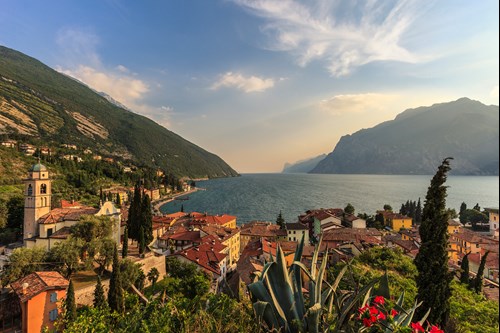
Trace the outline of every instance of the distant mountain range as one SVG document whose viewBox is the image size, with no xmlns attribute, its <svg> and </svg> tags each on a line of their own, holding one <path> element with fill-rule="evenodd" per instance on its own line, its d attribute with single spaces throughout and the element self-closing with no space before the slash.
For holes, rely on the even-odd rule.
<svg viewBox="0 0 500 333">
<path fill-rule="evenodd" d="M 129 111 L 125 107 L 105 93 L 95 91 L 80 82 L 54 70 L 35 59 L 12 49 L 0 46 L 0 134 L 34 144 L 58 144 L 67 143 L 91 149 L 99 154 L 123 160 L 131 160 L 137 165 L 144 165 L 161 168 L 178 176 L 201 177 L 220 177 L 235 176 L 239 174 L 217 156 L 203 149 L 145 117 Z"/>
<path fill-rule="evenodd" d="M 311 173 L 353 174 L 434 174 L 441 161 L 448 156 L 453 157 L 451 174 L 460 175 L 499 175 L 499 107 L 492 105 L 488 106 L 467 98 L 462 98 L 456 101 L 407 110 L 400 114 L 393 120 L 382 123 L 370 129 L 363 129 L 351 135 L 343 136 L 329 155 L 317 164 Z"/>
<path fill-rule="evenodd" d="M 312 158 L 301 160 L 294 163 L 285 163 L 282 173 L 307 173 L 314 169 L 318 163 L 322 160 L 328 155 L 324 154 L 323 154 Z"/>
</svg>

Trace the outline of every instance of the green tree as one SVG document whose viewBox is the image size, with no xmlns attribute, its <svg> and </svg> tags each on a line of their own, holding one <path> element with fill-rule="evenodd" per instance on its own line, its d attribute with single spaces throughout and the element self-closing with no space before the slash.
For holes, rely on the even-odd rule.
<svg viewBox="0 0 500 333">
<path fill-rule="evenodd" d="M 97 239 L 93 241 L 92 249 L 94 249 L 88 253 L 92 253 L 92 257 L 94 260 L 94 262 L 98 264 L 100 273 L 102 274 L 106 268 L 112 262 L 116 245 L 115 241 L 109 238 L 103 239 Z"/>
<path fill-rule="evenodd" d="M 113 268 L 110 280 L 108 295 L 108 302 L 110 309 L 119 313 L 123 313 L 124 309 L 124 298 L 122 286 L 121 281 L 121 272 L 117 249 L 115 245 L 113 259 Z"/>
<path fill-rule="evenodd" d="M 383 209 L 386 211 L 392 211 L 392 207 L 388 204 L 384 204 Z"/>
<path fill-rule="evenodd" d="M 65 319 L 67 322 L 71 322 L 75 320 L 76 318 L 76 304 L 75 293 L 73 284 L 72 280 L 70 280 L 68 289 L 66 297 L 64 304 L 65 306 Z"/>
<path fill-rule="evenodd" d="M 93 306 L 97 308 L 102 308 L 106 306 L 106 302 L 104 289 L 102 283 L 101 277 L 99 274 L 97 277 L 97 281 L 96 286 L 94 291 L 94 295 Z"/>
<path fill-rule="evenodd" d="M 65 278 L 69 279 L 73 273 L 77 271 L 80 265 L 80 258 L 82 246 L 82 240 L 71 238 L 66 241 L 55 244 L 46 254 L 46 261 L 53 263 L 52 268 L 60 272 Z"/>
<path fill-rule="evenodd" d="M 141 225 L 139 235 L 138 248 L 139 246 L 139 254 L 143 254 L 145 250 L 145 244 L 144 229 Z"/>
<path fill-rule="evenodd" d="M 2 287 L 4 287 L 11 283 L 36 271 L 42 271 L 44 267 L 45 255 L 46 253 L 44 248 L 38 247 L 32 248 L 18 248 L 13 251 L 0 276 L 1 276 Z"/>
<path fill-rule="evenodd" d="M 154 291 L 155 285 L 158 279 L 160 274 L 157 268 L 156 267 L 152 267 L 154 268 L 151 268 L 147 275 L 148 280 L 152 283 L 152 287 Z"/>
<path fill-rule="evenodd" d="M 141 208 L 141 225 L 143 229 L 145 245 L 149 245 L 153 239 L 152 215 L 151 205 L 151 201 L 148 195 L 144 195 L 142 199 Z"/>
<path fill-rule="evenodd" d="M 141 203 L 142 199 L 141 192 L 139 185 L 137 184 L 134 188 L 134 194 L 131 201 L 129 211 L 128 220 L 127 224 L 129 233 L 128 237 L 134 240 L 138 241 L 139 237 L 141 221 Z"/>
<path fill-rule="evenodd" d="M 116 198 L 116 204 L 119 208 L 121 205 L 121 197 L 119 193 L 117 193 Z"/>
<path fill-rule="evenodd" d="M 122 248 L 122 258 L 126 258 L 128 254 L 128 228 L 125 228 L 124 233 Z"/>
<path fill-rule="evenodd" d="M 475 292 L 479 294 L 482 292 L 483 288 L 483 280 L 484 272 L 487 256 L 489 255 L 489 251 L 487 251 L 483 256 L 481 259 L 480 265 L 478 269 L 478 271 L 475 278 L 472 282 L 472 288 Z"/>
<path fill-rule="evenodd" d="M 419 197 L 415 211 L 415 216 L 414 218 L 415 224 L 420 225 L 422 221 L 422 210 L 421 201 Z"/>
<path fill-rule="evenodd" d="M 465 202 L 462 202 L 460 206 L 459 214 L 462 214 L 466 209 L 467 211 L 467 206 Z"/>
<path fill-rule="evenodd" d="M 344 207 L 344 212 L 347 214 L 354 214 L 355 210 L 352 204 L 350 203 L 349 202 L 345 208 Z"/>
<path fill-rule="evenodd" d="M 470 273 L 469 266 L 469 261 L 468 259 L 469 253 L 467 253 L 462 260 L 460 268 L 461 272 L 460 277 L 460 282 L 468 286 L 469 286 L 469 277 Z"/>
<path fill-rule="evenodd" d="M 418 275 L 416 280 L 418 289 L 418 300 L 423 302 L 422 306 L 417 309 L 417 317 L 423 317 L 428 309 L 432 308 L 428 320 L 431 322 L 444 326 L 448 322 L 450 308 L 449 299 L 451 295 L 450 284 L 452 277 L 448 269 L 448 235 L 447 231 L 448 223 L 448 218 L 446 210 L 446 195 L 447 188 L 444 184 L 447 178 L 447 174 L 450 170 L 449 161 L 452 158 L 445 158 L 432 179 L 428 189 L 423 210 L 422 223 L 419 230 L 421 239 L 421 246 L 415 260 L 415 264 L 418 271 Z"/>
<path fill-rule="evenodd" d="M 7 203 L 7 208 L 8 212 L 7 217 L 7 227 L 10 228 L 22 229 L 23 224 L 24 220 L 24 198 L 20 196 L 14 196 L 9 199 Z"/>
<path fill-rule="evenodd" d="M 476 205 L 472 208 L 475 210 L 479 212 L 481 211 L 481 209 L 478 203 L 476 203 Z"/>
<path fill-rule="evenodd" d="M 285 221 L 282 215 L 282 212 L 281 209 L 276 220 L 276 224 L 281 227 L 279 228 L 281 229 L 285 229 L 286 223 L 285 225 Z"/>
<path fill-rule="evenodd" d="M 6 227 L 7 225 L 7 220 L 8 212 L 7 203 L 2 199 L 0 199 L 0 230 Z"/>
</svg>

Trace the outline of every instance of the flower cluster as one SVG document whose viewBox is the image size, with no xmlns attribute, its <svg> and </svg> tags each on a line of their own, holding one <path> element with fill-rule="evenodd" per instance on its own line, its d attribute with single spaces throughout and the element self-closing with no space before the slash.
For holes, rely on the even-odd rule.
<svg viewBox="0 0 500 333">
<path fill-rule="evenodd" d="M 376 296 L 373 300 L 372 304 L 367 304 L 357 310 L 359 314 L 357 318 L 362 323 L 363 329 L 360 330 L 372 333 L 385 332 L 389 329 L 391 332 L 408 333 L 443 333 L 445 332 L 434 325 L 429 325 L 428 331 L 418 322 L 411 323 L 410 326 L 402 326 L 398 320 L 400 313 L 394 309 L 387 310 L 384 296 Z"/>
</svg>

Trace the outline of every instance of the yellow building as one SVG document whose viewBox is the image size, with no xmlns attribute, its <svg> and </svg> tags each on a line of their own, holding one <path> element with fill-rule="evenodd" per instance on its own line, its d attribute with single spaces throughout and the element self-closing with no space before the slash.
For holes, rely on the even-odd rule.
<svg viewBox="0 0 500 333">
<path fill-rule="evenodd" d="M 388 220 L 387 221 L 388 225 L 393 231 L 398 232 L 402 229 L 410 229 L 412 226 L 412 218 L 401 214 L 392 214 Z"/>
<path fill-rule="evenodd" d="M 461 223 L 454 220 L 448 220 L 448 234 L 450 235 L 455 234 L 459 232 L 460 232 L 462 226 Z"/>
<path fill-rule="evenodd" d="M 228 269 L 231 269 L 233 265 L 237 262 L 240 256 L 240 229 L 236 227 L 234 228 L 227 227 L 211 224 L 213 225 L 208 225 L 200 226 L 200 231 L 202 232 L 201 237 L 205 236 L 202 234 L 208 235 L 212 235 L 217 236 L 221 243 L 227 247 L 224 252 L 228 255 L 227 259 Z"/>
</svg>

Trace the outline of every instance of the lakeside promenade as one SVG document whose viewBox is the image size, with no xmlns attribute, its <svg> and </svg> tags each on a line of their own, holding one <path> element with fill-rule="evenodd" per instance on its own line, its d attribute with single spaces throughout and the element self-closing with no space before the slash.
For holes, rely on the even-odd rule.
<svg viewBox="0 0 500 333">
<path fill-rule="evenodd" d="M 203 189 L 199 188 L 196 187 L 188 191 L 165 196 L 159 199 L 152 202 L 153 207 L 153 211 L 158 212 L 156 211 L 160 212 L 160 207 L 165 204 L 174 200 L 179 197 L 185 196 Z"/>
</svg>

